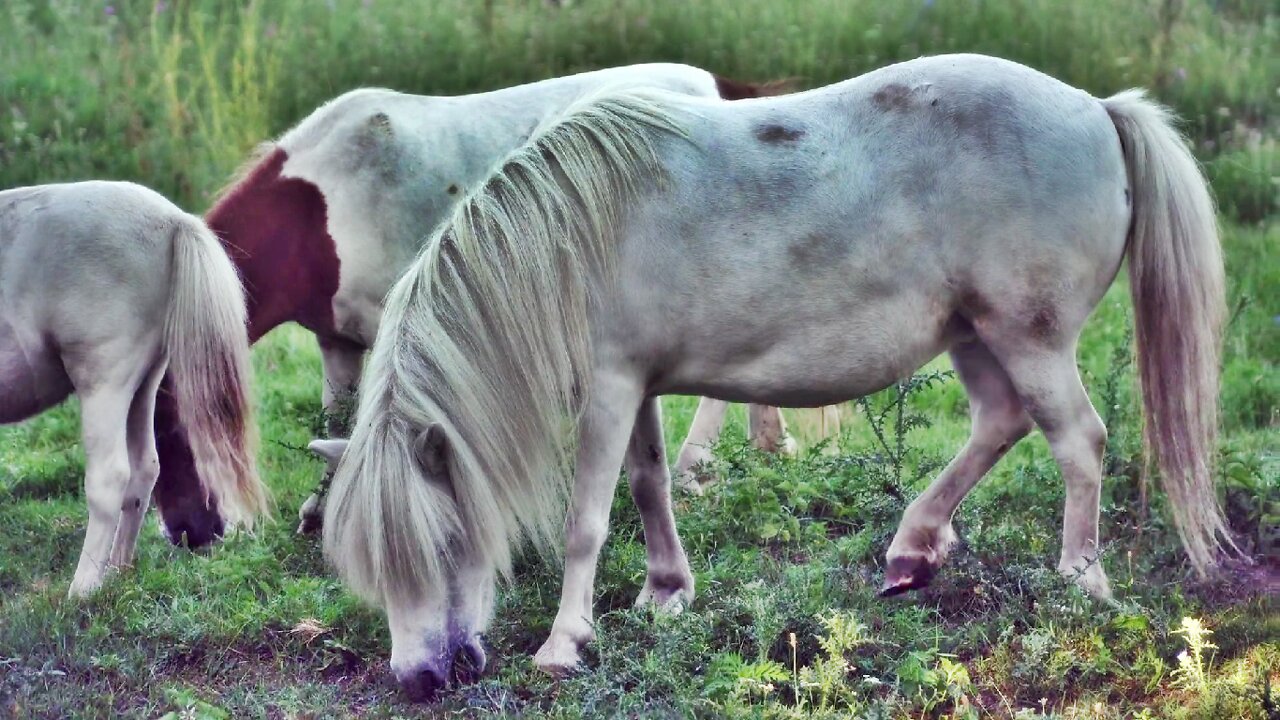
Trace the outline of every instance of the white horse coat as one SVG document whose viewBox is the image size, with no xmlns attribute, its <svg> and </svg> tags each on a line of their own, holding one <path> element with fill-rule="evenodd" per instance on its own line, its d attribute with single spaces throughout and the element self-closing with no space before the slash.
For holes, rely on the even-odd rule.
<svg viewBox="0 0 1280 720">
<path fill-rule="evenodd" d="M 70 593 L 82 595 L 98 587 L 109 568 L 131 563 L 138 531 L 159 469 L 152 429 L 153 410 L 160 381 L 167 370 L 186 413 L 182 419 L 193 440 L 196 462 L 207 482 L 202 497 L 216 499 L 230 518 L 250 522 L 267 508 L 267 496 L 255 470 L 253 421 L 247 390 L 250 374 L 244 327 L 244 297 L 233 266 L 205 225 L 149 189 L 128 183 L 88 182 L 19 188 L 0 192 L 0 423 L 17 422 L 58 404 L 74 391 L 81 401 L 89 525 Z"/>
<path fill-rule="evenodd" d="M 768 91 L 719 78 L 699 68 L 675 64 L 644 64 L 568 76 L 490 92 L 454 97 L 419 96 L 380 89 L 355 90 L 330 101 L 262 150 L 262 155 L 225 193 L 206 216 L 210 226 L 219 234 L 246 280 L 250 308 L 249 331 L 253 341 L 280 323 L 294 320 L 316 333 L 320 343 L 325 375 L 323 405 L 330 410 L 356 386 L 364 353 L 373 343 L 387 291 L 420 252 L 425 242 L 474 184 L 489 176 L 504 157 L 579 98 L 606 88 L 651 87 L 697 97 L 718 98 Z M 705 459 L 719 429 L 714 410 L 724 415 L 720 404 L 710 403 L 682 460 L 682 471 Z M 179 478 L 181 454 L 166 447 L 182 438 L 162 431 L 162 471 L 159 495 L 163 511 L 168 497 L 183 494 L 169 487 L 191 486 L 188 478 Z M 776 408 L 752 408 L 751 418 L 757 445 L 769 449 L 783 447 L 785 429 Z M 318 496 L 303 505 L 302 529 L 318 525 Z M 187 520 L 182 526 L 208 525 Z"/>
<path fill-rule="evenodd" d="M 326 552 L 351 586 L 387 609 L 393 637 L 392 666 L 409 691 L 427 696 L 440 686 L 457 649 L 471 653 L 488 617 L 491 572 L 506 568 L 512 541 L 554 542 L 559 417 L 577 416 L 576 468 L 565 529 L 565 579 L 559 614 L 535 662 L 551 671 L 573 668 L 591 635 L 592 582 L 619 467 L 625 458 L 644 521 L 650 568 L 640 601 L 689 602 L 694 584 L 670 514 L 669 478 L 657 460 L 662 439 L 656 396 L 675 392 L 787 406 L 820 406 L 875 392 L 948 350 L 970 397 L 974 432 L 963 450 L 908 510 L 888 552 L 886 592 L 924 585 L 955 539 L 949 519 L 965 494 L 1034 422 L 1044 430 L 1068 486 L 1059 570 L 1099 596 L 1110 592 L 1098 555 L 1098 499 L 1105 430 L 1081 385 L 1074 357 L 1079 330 L 1115 276 L 1129 246 L 1149 433 L 1189 554 L 1199 569 L 1210 566 L 1225 530 L 1207 469 L 1212 444 L 1223 270 L 1205 181 L 1163 110 L 1131 92 L 1102 101 L 1019 64 L 962 54 L 898 64 L 830 87 L 780 98 L 721 103 L 650 92 L 608 96 L 571 108 L 467 202 L 393 291 L 362 391 L 357 427 L 335 478 L 326 525 Z"/>
</svg>

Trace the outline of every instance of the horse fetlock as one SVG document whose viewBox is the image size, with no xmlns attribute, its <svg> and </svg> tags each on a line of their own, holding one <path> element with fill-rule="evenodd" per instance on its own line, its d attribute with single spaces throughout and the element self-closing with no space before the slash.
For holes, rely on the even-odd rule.
<svg viewBox="0 0 1280 720">
<path fill-rule="evenodd" d="M 950 521 L 934 526 L 910 526 L 904 518 L 904 523 L 895 537 L 886 555 L 885 580 L 881 590 L 881 596 L 890 596 L 927 586 L 944 562 L 951 548 L 959 541 Z"/>
<path fill-rule="evenodd" d="M 1067 579 L 1073 582 L 1095 598 L 1106 600 L 1112 598 L 1112 593 L 1108 579 L 1098 558 L 1082 556 L 1069 558 L 1064 555 L 1058 566 L 1058 571 Z"/>
<path fill-rule="evenodd" d="M 302 505 L 299 510 L 299 524 L 297 528 L 297 534 L 308 535 L 316 533 L 321 530 L 324 510 L 322 498 L 317 494 L 312 494 Z"/>
<path fill-rule="evenodd" d="M 650 571 L 635 603 L 636 607 L 652 606 L 676 615 L 692 603 L 695 596 L 695 580 L 687 566 L 678 570 L 669 572 L 660 572 Z"/>
<path fill-rule="evenodd" d="M 541 670 L 555 677 L 563 677 L 576 671 L 581 665 L 580 649 L 595 638 L 593 632 L 576 636 L 553 628 L 551 634 L 534 656 L 534 664 Z"/>
</svg>

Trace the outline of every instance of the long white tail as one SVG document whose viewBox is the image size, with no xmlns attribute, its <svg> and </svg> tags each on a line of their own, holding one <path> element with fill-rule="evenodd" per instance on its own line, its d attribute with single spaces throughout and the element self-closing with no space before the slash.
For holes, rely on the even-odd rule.
<svg viewBox="0 0 1280 720">
<path fill-rule="evenodd" d="M 1225 314 L 1224 272 L 1214 207 L 1206 182 L 1167 109 L 1146 99 L 1142 90 L 1129 90 L 1102 101 L 1118 130 L 1133 192 L 1133 218 L 1128 251 L 1132 298 L 1135 311 L 1137 356 L 1145 414 L 1144 440 L 1148 453 L 1155 456 L 1183 545 L 1201 577 L 1214 567 L 1223 551 L 1240 552 L 1231 539 L 1215 494 L 1212 469 L 1216 443 L 1221 335 Z"/>
<path fill-rule="evenodd" d="M 176 225 L 172 238 L 172 294 L 164 329 L 169 360 L 169 372 L 183 425 L 191 444 L 197 470 L 207 496 L 213 496 L 226 520 L 252 526 L 255 520 L 270 509 L 269 493 L 258 476 L 256 461 L 257 435 L 248 391 L 251 381 L 245 299 L 239 276 L 214 234 L 197 218 L 186 216 Z"/>
</svg>

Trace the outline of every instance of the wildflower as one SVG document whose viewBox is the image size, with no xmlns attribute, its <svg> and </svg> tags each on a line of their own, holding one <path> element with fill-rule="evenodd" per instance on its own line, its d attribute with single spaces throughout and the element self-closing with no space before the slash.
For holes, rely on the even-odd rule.
<svg viewBox="0 0 1280 720">
<path fill-rule="evenodd" d="M 116 13 L 116 8 L 112 5 L 106 5 L 104 9 L 104 13 L 108 16 L 114 16 Z"/>
</svg>

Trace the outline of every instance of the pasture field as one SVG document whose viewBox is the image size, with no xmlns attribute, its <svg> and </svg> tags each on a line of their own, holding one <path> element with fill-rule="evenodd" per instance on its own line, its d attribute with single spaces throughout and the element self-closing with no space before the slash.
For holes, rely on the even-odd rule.
<svg viewBox="0 0 1280 720">
<path fill-rule="evenodd" d="M 549 630 L 559 593 L 559 568 L 530 556 L 500 593 L 486 676 L 423 707 L 404 703 L 387 668 L 390 643 L 383 618 L 348 594 L 328 571 L 314 539 L 293 535 L 295 511 L 323 473 L 303 447 L 322 426 L 319 355 L 310 334 L 284 326 L 255 347 L 262 469 L 276 496 L 278 522 L 196 555 L 170 546 L 148 522 L 135 565 L 86 602 L 64 597 L 85 528 L 76 401 L 23 424 L 0 428 L 0 717 L 397 717 L 401 716 L 1035 718 L 1280 718 L 1280 140 L 1280 6 L 1273 0 L 928 0 L 893 3 L 859 0 L 572 1 L 252 0 L 10 0 L 0 5 L 0 187 L 95 177 L 141 181 L 198 213 L 254 144 L 284 130 L 325 99 L 359 85 L 380 85 L 420 93 L 470 93 L 577 70 L 647 60 L 685 61 L 743 80 L 793 78 L 800 87 L 823 85 L 901 59 L 937 52 L 981 51 L 1024 62 L 1099 95 L 1143 85 L 1178 111 L 1213 184 L 1221 211 L 1231 319 L 1226 336 L 1218 476 L 1231 527 L 1258 563 L 1207 583 L 1194 579 L 1156 485 L 1144 489 L 1130 340 L 1131 316 L 1123 278 L 1107 294 L 1082 338 L 1080 359 L 1089 391 L 1110 429 L 1103 492 L 1104 559 L 1117 600 L 1094 602 L 1055 574 L 1064 491 L 1044 439 L 1038 432 L 1017 445 L 960 509 L 955 523 L 965 542 L 928 590 L 887 601 L 876 597 L 884 551 L 904 507 L 963 443 L 968 427 L 966 400 L 941 360 L 908 383 L 844 407 L 841 435 L 821 442 L 813 411 L 787 412 L 804 449 L 796 459 L 764 457 L 745 445 L 740 409 L 717 451 L 721 481 L 704 498 L 678 497 L 677 522 L 697 578 L 698 600 L 677 617 L 630 607 L 645 577 L 640 520 L 621 483 L 597 582 L 597 635 L 583 672 L 557 683 L 535 671 L 530 658 Z M 694 410 L 694 398 L 665 400 L 668 451 L 673 457 Z"/>
</svg>

